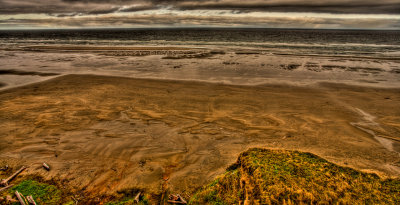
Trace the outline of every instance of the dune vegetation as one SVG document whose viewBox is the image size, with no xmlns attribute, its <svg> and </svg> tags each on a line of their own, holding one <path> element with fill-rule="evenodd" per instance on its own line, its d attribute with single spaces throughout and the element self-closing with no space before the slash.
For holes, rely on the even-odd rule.
<svg viewBox="0 0 400 205">
<path fill-rule="evenodd" d="M 338 166 L 319 157 L 314 154 L 294 151 L 259 149 L 254 148 L 242 153 L 239 157 L 236 163 L 229 167 L 226 173 L 216 179 L 211 183 L 204 187 L 191 198 L 190 204 L 308 204 L 400 204 L 400 179 L 382 179 L 375 174 L 365 173 L 350 168 Z"/>
<path fill-rule="evenodd" d="M 400 204 L 400 179 L 396 178 L 383 179 L 375 174 L 362 172 L 351 168 L 339 166 L 310 153 L 294 151 L 253 148 L 240 154 L 236 163 L 227 168 L 226 172 L 193 194 L 189 200 L 189 204 Z M 53 182 L 46 182 L 39 178 L 26 176 L 7 192 L 3 192 L 2 196 L 11 195 L 17 190 L 25 196 L 32 195 L 38 204 L 75 204 L 72 194 L 67 188 Z M 146 204 L 159 203 L 158 199 L 151 197 L 152 193 L 145 193 L 144 190 L 129 189 L 112 196 L 101 196 L 103 204 L 113 205 L 134 204 L 137 193 L 142 192 L 138 204 Z M 85 196 L 82 202 L 90 204 L 95 203 L 94 196 Z"/>
</svg>

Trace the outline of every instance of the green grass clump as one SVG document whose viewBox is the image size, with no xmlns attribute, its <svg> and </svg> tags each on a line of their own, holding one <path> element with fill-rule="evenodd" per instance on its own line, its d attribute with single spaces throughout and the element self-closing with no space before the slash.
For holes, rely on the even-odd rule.
<svg viewBox="0 0 400 205">
<path fill-rule="evenodd" d="M 106 205 L 134 205 L 132 204 L 146 205 L 150 204 L 149 200 L 148 199 L 148 195 L 144 195 L 142 194 L 139 199 L 139 203 L 135 203 L 135 201 L 134 200 L 137 194 L 141 190 L 137 189 L 133 188 L 134 189 L 129 189 L 118 191 L 119 196 L 114 200 L 106 203 Z"/>
<path fill-rule="evenodd" d="M 147 199 L 142 199 L 142 200 L 138 202 L 140 203 L 135 203 L 134 198 L 125 198 L 119 201 L 115 201 L 106 203 L 106 205 L 131 205 L 135 204 L 142 205 L 148 205 L 149 203 Z"/>
<path fill-rule="evenodd" d="M 204 187 L 191 198 L 190 204 L 238 204 L 247 201 L 251 204 L 324 204 L 400 204 L 400 179 L 392 179 L 382 180 L 377 175 L 365 173 L 349 168 L 339 166 L 329 162 L 313 154 L 293 151 L 258 149 L 250 149 L 239 156 L 238 160 L 235 164 L 228 168 L 227 172 L 208 185 Z"/>
<path fill-rule="evenodd" d="M 21 193 L 26 197 L 27 196 L 32 195 L 35 200 L 38 204 L 57 204 L 61 203 L 61 192 L 56 186 L 38 182 L 34 180 L 25 180 L 20 183 L 9 190 L 12 194 L 16 192 L 14 191 L 18 191 Z"/>
</svg>

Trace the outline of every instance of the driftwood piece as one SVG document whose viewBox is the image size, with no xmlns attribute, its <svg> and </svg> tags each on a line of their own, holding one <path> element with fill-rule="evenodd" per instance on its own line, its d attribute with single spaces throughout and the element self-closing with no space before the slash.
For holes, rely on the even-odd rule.
<svg viewBox="0 0 400 205">
<path fill-rule="evenodd" d="M 8 183 L 20 173 L 25 169 L 27 168 L 24 166 L 22 167 L 12 175 L 6 179 L 2 179 L 0 183 L 0 186 L 8 186 Z"/>
<path fill-rule="evenodd" d="M 28 196 L 26 197 L 29 203 L 29 204 L 33 205 L 37 205 L 33 197 L 34 196 L 29 195 L 31 196 Z"/>
<path fill-rule="evenodd" d="M 20 193 L 17 191 L 16 190 L 15 194 L 17 197 L 21 205 L 27 205 L 25 202 L 24 196 Z"/>
<path fill-rule="evenodd" d="M 14 185 L 8 185 L 0 189 L 0 194 L 3 190 L 4 191 L 13 186 Z"/>
<path fill-rule="evenodd" d="M 174 201 L 178 201 L 179 199 L 180 198 L 176 195 L 173 194 L 169 195 L 169 200 Z"/>
<path fill-rule="evenodd" d="M 5 167 L 0 168 L 0 171 L 5 171 L 9 168 L 8 165 L 3 166 Z"/>
<path fill-rule="evenodd" d="M 11 203 L 18 202 L 18 200 L 13 199 L 11 195 L 7 195 L 5 200 Z"/>
<path fill-rule="evenodd" d="M 74 200 L 75 204 L 76 205 L 78 204 L 78 200 L 73 196 L 70 197 Z"/>
<path fill-rule="evenodd" d="M 42 165 L 44 166 L 42 167 L 48 171 L 50 171 L 50 166 L 48 164 L 44 163 Z"/>
<path fill-rule="evenodd" d="M 186 200 L 181 196 L 179 194 L 177 195 L 179 199 L 179 200 L 185 203 L 186 204 L 187 204 Z"/>
<path fill-rule="evenodd" d="M 178 194 L 177 195 L 171 194 L 170 196 L 169 194 L 169 198 L 168 202 L 170 203 L 177 204 L 187 204 L 186 200 Z"/>
<path fill-rule="evenodd" d="M 136 203 L 139 203 L 140 199 L 141 192 L 139 192 L 134 199 L 135 204 Z"/>
</svg>

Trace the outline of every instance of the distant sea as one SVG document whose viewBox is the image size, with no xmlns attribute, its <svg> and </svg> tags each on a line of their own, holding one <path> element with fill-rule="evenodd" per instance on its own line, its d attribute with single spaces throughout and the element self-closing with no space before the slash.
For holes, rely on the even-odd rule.
<svg viewBox="0 0 400 205">
<path fill-rule="evenodd" d="M 400 31 L 374 30 L 323 30 L 289 29 L 253 29 L 245 28 L 241 29 L 227 28 L 176 28 L 172 29 L 81 29 L 59 30 L 4 30 L 0 31 L 0 43 L 6 46 L 16 46 L 41 44 L 39 45 L 54 44 L 110 46 L 126 46 L 145 45 L 152 46 L 175 45 L 195 46 L 200 47 L 205 46 L 224 47 L 239 47 L 254 48 L 290 54 L 312 54 L 335 55 L 353 55 L 375 57 L 400 57 Z"/>
</svg>

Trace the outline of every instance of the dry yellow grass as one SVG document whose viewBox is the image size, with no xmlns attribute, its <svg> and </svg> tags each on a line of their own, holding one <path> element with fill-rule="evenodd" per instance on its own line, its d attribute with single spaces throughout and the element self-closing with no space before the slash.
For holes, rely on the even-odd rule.
<svg viewBox="0 0 400 205">
<path fill-rule="evenodd" d="M 204 188 L 192 197 L 191 204 L 400 204 L 400 182 L 399 178 L 383 180 L 376 175 L 360 172 L 350 168 L 338 166 L 312 154 L 294 151 L 257 149 L 250 149 L 240 155 L 237 162 L 230 167 L 226 173 Z"/>
</svg>

